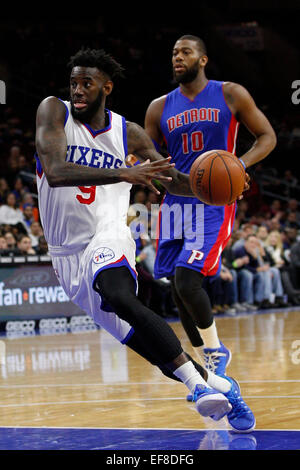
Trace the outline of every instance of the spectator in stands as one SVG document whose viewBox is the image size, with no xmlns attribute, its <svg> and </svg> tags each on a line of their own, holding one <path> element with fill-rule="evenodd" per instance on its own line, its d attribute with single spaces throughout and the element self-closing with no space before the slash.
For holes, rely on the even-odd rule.
<svg viewBox="0 0 300 470">
<path fill-rule="evenodd" d="M 222 258 L 225 265 L 230 269 L 233 274 L 233 276 L 237 278 L 238 291 L 236 301 L 232 307 L 240 312 L 247 311 L 257 311 L 257 306 L 253 304 L 254 300 L 254 278 L 253 274 L 246 269 L 249 262 L 249 256 L 245 253 L 239 254 L 239 250 L 244 250 L 244 244 L 234 249 L 235 241 L 234 243 L 235 234 L 234 232 L 222 254 Z"/>
<path fill-rule="evenodd" d="M 255 233 L 255 228 L 252 224 L 248 223 L 247 223 L 243 225 L 242 226 L 241 228 L 237 233 L 238 238 L 234 243 L 232 247 L 234 251 L 235 250 L 240 247 L 244 246 L 245 240 L 249 235 L 254 235 Z"/>
<path fill-rule="evenodd" d="M 36 254 L 41 255 L 48 255 L 48 245 L 46 240 L 44 236 L 45 235 L 41 235 L 38 239 L 38 244 L 34 249 L 36 253 Z"/>
<path fill-rule="evenodd" d="M 31 193 L 27 193 L 27 191 L 23 196 L 20 208 L 23 210 L 25 205 L 28 204 L 29 204 L 32 206 L 33 210 L 33 217 L 35 221 L 39 221 L 39 211 L 34 201 L 33 195 Z"/>
<path fill-rule="evenodd" d="M 29 229 L 29 235 L 31 239 L 32 246 L 35 250 L 37 248 L 39 244 L 39 240 L 42 235 L 43 237 L 43 230 L 41 226 L 40 222 L 33 221 Z"/>
<path fill-rule="evenodd" d="M 289 253 L 292 246 L 297 240 L 298 232 L 296 228 L 294 227 L 287 227 L 286 229 L 285 227 L 282 233 L 284 250 L 286 250 L 285 255 L 289 260 Z"/>
<path fill-rule="evenodd" d="M 0 209 L 0 224 L 6 224 L 15 225 L 21 223 L 22 223 L 23 217 L 22 211 L 17 207 L 17 205 L 16 198 L 14 193 L 10 192 L 7 196 L 6 201 L 6 203 L 1 206 Z"/>
<path fill-rule="evenodd" d="M 256 235 L 258 239 L 259 239 L 262 244 L 264 247 L 267 240 L 269 233 L 268 229 L 265 225 L 261 225 L 257 228 Z"/>
<path fill-rule="evenodd" d="M 18 167 L 19 173 L 24 171 L 25 172 L 31 172 L 32 170 L 28 162 L 27 161 L 26 157 L 23 155 L 19 155 L 18 162 Z"/>
<path fill-rule="evenodd" d="M 278 199 L 274 199 L 276 200 L 273 200 L 270 206 L 271 217 L 281 218 L 284 214 L 284 210 L 283 212 L 281 201 Z"/>
<path fill-rule="evenodd" d="M 5 241 L 6 239 L 7 247 L 7 248 L 13 250 L 17 247 L 17 243 L 15 238 L 12 232 L 6 232 L 4 235 Z"/>
<path fill-rule="evenodd" d="M 300 289 L 300 241 L 298 240 L 292 245 L 290 253 L 290 272 L 293 285 L 296 289 Z"/>
<path fill-rule="evenodd" d="M 31 240 L 29 236 L 24 234 L 21 234 L 17 241 L 17 249 L 15 253 L 16 256 L 33 255 L 37 254 L 36 253 L 36 251 L 32 248 L 31 244 Z"/>
<path fill-rule="evenodd" d="M 288 301 L 295 305 L 300 305 L 300 291 L 295 288 L 292 281 L 290 271 L 290 263 L 285 257 L 283 248 L 283 244 L 281 235 L 279 231 L 273 231 L 269 233 L 269 234 L 265 242 L 265 249 L 268 254 L 276 267 L 280 270 L 281 278 L 284 290 L 288 296 Z"/>
<path fill-rule="evenodd" d="M 283 297 L 285 293 L 283 288 L 281 274 L 279 269 L 273 259 L 273 258 L 258 240 L 258 245 L 257 256 L 261 269 L 265 274 L 265 297 L 273 302 L 275 307 L 286 307 L 288 306 Z M 275 296 L 274 300 L 271 298 Z"/>
<path fill-rule="evenodd" d="M 296 219 L 298 224 L 300 224 L 300 217 L 299 204 L 297 199 L 290 199 L 287 204 L 286 211 L 287 215 L 288 214 L 291 212 L 296 212 Z"/>
<path fill-rule="evenodd" d="M 234 314 L 238 312 L 251 311 L 257 310 L 257 307 L 244 304 L 243 306 L 239 300 L 239 282 L 237 269 L 235 269 L 233 265 L 234 257 L 234 253 L 232 247 L 234 243 L 234 232 L 232 236 L 229 240 L 222 254 L 222 261 L 220 277 L 221 277 L 222 285 L 225 297 L 224 299 L 225 309 L 225 313 Z"/>
<path fill-rule="evenodd" d="M 3 250 L 7 250 L 8 246 L 7 248 L 7 243 L 5 237 L 1 235 L 0 238 L 0 255 Z"/>
<path fill-rule="evenodd" d="M 20 203 L 25 193 L 28 192 L 28 188 L 25 186 L 24 185 L 22 179 L 18 176 L 17 176 L 14 182 L 14 184 L 12 192 L 15 194 L 17 203 Z"/>
<path fill-rule="evenodd" d="M 237 273 L 233 269 L 233 272 L 225 266 L 225 261 L 223 257 L 221 267 L 220 274 L 214 279 L 209 283 L 209 291 L 208 293 L 210 297 L 212 305 L 212 310 L 214 314 L 223 313 L 231 315 L 235 315 L 238 309 L 240 311 L 245 311 L 241 305 L 239 309 L 236 308 L 238 299 Z"/>
<path fill-rule="evenodd" d="M 13 187 L 14 182 L 19 170 L 18 165 L 18 160 L 20 153 L 20 148 L 18 145 L 14 145 L 10 148 L 10 152 L 7 163 L 6 176 L 6 178 L 10 187 Z"/>
<path fill-rule="evenodd" d="M 3 247 L 0 252 L 1 256 L 14 256 L 16 252 L 17 248 L 16 244 L 16 240 L 14 236 L 11 232 L 6 232 L 3 236 L 5 243 L 2 244 Z M 6 244 L 6 249 L 5 247 Z"/>
<path fill-rule="evenodd" d="M 278 231 L 271 231 L 264 240 L 264 244 L 265 250 L 269 253 L 272 258 L 273 262 L 276 267 L 281 268 L 283 267 L 285 263 L 283 249 L 283 245 L 280 232 Z"/>
<path fill-rule="evenodd" d="M 284 225 L 287 228 L 294 228 L 298 230 L 300 229 L 300 224 L 297 219 L 297 212 L 295 211 L 290 211 L 287 215 Z"/>
<path fill-rule="evenodd" d="M 6 179 L 2 177 L 1 179 L 0 177 L 0 204 L 2 204 L 6 202 L 6 200 L 7 196 L 10 191 L 10 189 L 8 183 Z"/>
<path fill-rule="evenodd" d="M 235 258 L 232 265 L 238 270 L 238 275 L 240 283 L 240 295 L 241 303 L 254 304 L 263 309 L 273 307 L 269 299 L 271 292 L 266 290 L 271 287 L 268 277 L 271 277 L 269 266 L 265 263 L 259 261 L 259 241 L 255 235 L 250 234 L 245 238 L 244 245 L 236 248 L 233 247 Z M 241 271 L 243 275 L 241 278 Z"/>
<path fill-rule="evenodd" d="M 33 209 L 32 205 L 27 203 L 23 205 L 23 223 L 28 233 L 30 233 L 30 228 L 33 222 L 35 222 L 33 215 Z"/>
</svg>

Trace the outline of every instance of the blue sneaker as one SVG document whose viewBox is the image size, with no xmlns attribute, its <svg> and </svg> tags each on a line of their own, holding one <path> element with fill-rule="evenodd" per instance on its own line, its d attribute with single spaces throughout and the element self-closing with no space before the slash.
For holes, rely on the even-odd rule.
<svg viewBox="0 0 300 470">
<path fill-rule="evenodd" d="M 233 378 L 226 376 L 222 376 L 231 383 L 231 388 L 228 392 L 223 394 L 228 398 L 229 403 L 232 405 L 232 410 L 227 414 L 227 418 L 230 425 L 234 431 L 239 432 L 251 432 L 255 427 L 256 421 L 254 415 L 251 410 L 241 397 L 241 393 L 239 385 Z"/>
<path fill-rule="evenodd" d="M 231 353 L 229 349 L 227 349 L 221 342 L 221 347 L 216 349 L 204 348 L 203 351 L 205 364 L 205 368 L 210 371 L 217 375 L 225 375 L 226 368 L 229 364 L 231 360 Z"/>
<path fill-rule="evenodd" d="M 206 387 L 203 385 L 198 384 L 195 389 L 193 396 L 193 400 L 196 404 L 196 409 L 202 416 L 206 417 L 210 416 L 213 420 L 217 421 L 219 420 L 229 413 L 232 407 L 227 398 L 224 394 L 214 389 Z"/>
<path fill-rule="evenodd" d="M 221 347 L 214 349 L 204 348 L 203 353 L 204 367 L 208 370 L 212 371 L 215 375 L 225 375 L 226 368 L 229 364 L 231 360 L 232 355 L 230 350 L 228 349 L 221 342 Z M 186 401 L 193 402 L 193 395 L 189 393 L 186 397 Z"/>
</svg>

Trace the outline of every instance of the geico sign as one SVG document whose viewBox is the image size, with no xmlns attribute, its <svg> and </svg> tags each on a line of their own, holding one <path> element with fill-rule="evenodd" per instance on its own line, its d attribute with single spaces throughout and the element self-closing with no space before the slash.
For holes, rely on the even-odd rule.
<svg viewBox="0 0 300 470">
<path fill-rule="evenodd" d="M 0 306 L 6 306 L 23 305 L 24 303 L 35 304 L 53 303 L 60 302 L 68 302 L 69 298 L 68 297 L 61 286 L 57 286 L 31 287 L 26 290 L 23 290 L 19 288 L 4 288 L 5 286 L 4 282 L 0 282 Z"/>
<path fill-rule="evenodd" d="M 41 319 L 39 323 L 39 328 L 42 329 L 46 329 L 67 328 L 67 318 L 63 317 L 57 317 L 59 318 L 55 318 Z"/>
<path fill-rule="evenodd" d="M 25 320 L 21 321 L 9 321 L 7 322 L 5 327 L 7 332 L 18 331 L 33 331 L 35 328 L 35 321 L 33 320 Z"/>
<path fill-rule="evenodd" d="M 71 317 L 70 321 L 70 325 L 71 327 L 76 326 L 87 326 L 91 325 L 94 326 L 95 324 L 92 318 L 87 315 L 85 316 L 86 315 L 82 316 L 75 316 Z"/>
</svg>

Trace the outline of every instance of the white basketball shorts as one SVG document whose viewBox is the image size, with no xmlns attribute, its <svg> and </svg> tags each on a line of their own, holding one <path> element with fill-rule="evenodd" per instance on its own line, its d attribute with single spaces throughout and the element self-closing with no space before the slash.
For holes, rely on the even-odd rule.
<svg viewBox="0 0 300 470">
<path fill-rule="evenodd" d="M 137 275 L 135 269 L 135 254 L 136 246 L 129 231 L 127 236 L 123 236 L 119 239 L 109 239 L 108 235 L 101 234 L 95 235 L 89 244 L 81 250 L 71 254 L 69 250 L 63 247 L 49 247 L 49 251 L 51 255 L 53 267 L 60 283 L 70 300 L 92 317 L 95 323 L 106 330 L 113 336 L 122 343 L 126 343 L 133 332 L 131 325 L 118 317 L 115 313 L 106 308 L 102 298 L 93 288 L 94 281 L 98 273 L 102 270 L 114 267 L 127 266 L 136 281 Z"/>
</svg>

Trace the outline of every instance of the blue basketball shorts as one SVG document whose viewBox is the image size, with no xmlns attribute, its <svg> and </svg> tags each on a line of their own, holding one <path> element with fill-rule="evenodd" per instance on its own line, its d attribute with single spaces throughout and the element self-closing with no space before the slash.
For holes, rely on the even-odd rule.
<svg viewBox="0 0 300 470">
<path fill-rule="evenodd" d="M 158 219 L 156 257 L 154 275 L 156 279 L 173 276 L 176 268 L 180 266 L 195 270 L 206 276 L 214 276 L 218 274 L 221 266 L 221 254 L 231 236 L 236 210 L 236 203 L 225 206 L 211 206 L 203 203 L 195 198 L 178 197 L 167 194 L 160 208 Z"/>
</svg>

